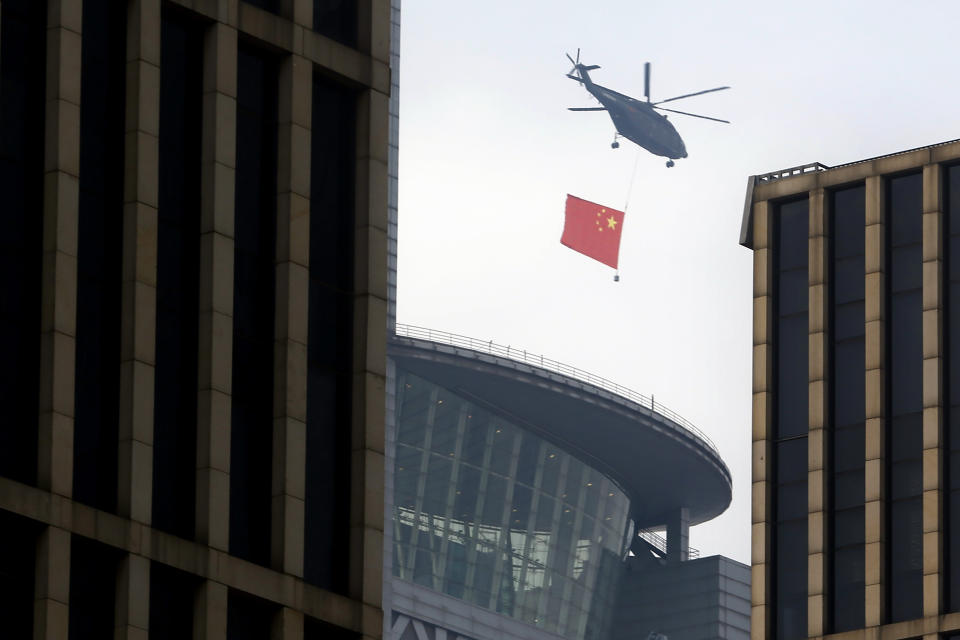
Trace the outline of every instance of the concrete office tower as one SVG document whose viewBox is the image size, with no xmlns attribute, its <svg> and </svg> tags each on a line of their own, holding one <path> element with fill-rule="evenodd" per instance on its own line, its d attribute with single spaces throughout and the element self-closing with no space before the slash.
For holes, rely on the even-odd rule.
<svg viewBox="0 0 960 640">
<path fill-rule="evenodd" d="M 960 144 L 955 141 L 833 167 L 814 164 L 749 178 L 740 242 L 754 252 L 753 431 L 753 593 L 752 633 L 754 638 L 950 638 L 960 632 L 960 392 L 960 312 Z"/>
<path fill-rule="evenodd" d="M 388 117 L 391 17 L 389 2 L 377 0 L 0 0 L 0 454 L 0 638 L 380 638 L 382 584 Z"/>
<path fill-rule="evenodd" d="M 745 566 L 723 558 L 695 558 L 688 544 L 688 527 L 719 515 L 731 501 L 731 477 L 717 450 L 704 434 L 667 408 L 611 382 L 551 360 L 484 341 L 398 324 L 388 347 L 396 378 L 395 429 L 388 431 L 388 501 L 393 501 L 389 521 L 391 614 L 387 637 L 393 640 L 498 640 L 512 638 L 540 640 L 636 640 L 656 631 L 674 640 L 748 637 L 749 625 L 749 572 Z"/>
</svg>

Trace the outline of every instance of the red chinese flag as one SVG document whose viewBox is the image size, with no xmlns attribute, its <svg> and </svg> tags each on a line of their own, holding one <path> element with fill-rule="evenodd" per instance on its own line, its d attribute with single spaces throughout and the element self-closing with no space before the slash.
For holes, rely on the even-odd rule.
<svg viewBox="0 0 960 640">
<path fill-rule="evenodd" d="M 564 229 L 561 239 L 562 244 L 613 268 L 617 269 L 620 241 L 625 213 L 567 194 Z"/>
</svg>

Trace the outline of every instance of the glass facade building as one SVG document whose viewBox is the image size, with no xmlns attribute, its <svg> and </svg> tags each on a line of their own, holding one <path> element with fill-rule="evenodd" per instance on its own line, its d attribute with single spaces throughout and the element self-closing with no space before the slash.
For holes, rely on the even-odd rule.
<svg viewBox="0 0 960 640">
<path fill-rule="evenodd" d="M 395 474 L 393 575 L 570 638 L 603 638 L 614 606 L 614 576 L 630 542 L 629 499 L 615 481 L 553 444 L 453 392 L 416 375 L 398 369 L 398 427 Z"/>
<path fill-rule="evenodd" d="M 387 583 L 392 613 L 386 635 L 392 640 L 523 638 L 527 640 L 625 640 L 658 628 L 681 640 L 711 637 L 745 639 L 748 616 L 749 574 L 710 559 L 687 572 L 689 526 L 712 519 L 726 508 L 731 498 L 730 474 L 715 448 L 701 432 L 665 407 L 615 384 L 569 366 L 487 342 L 398 324 L 388 352 L 393 378 L 387 437 Z M 646 589 L 660 581 L 675 583 L 670 592 L 689 606 L 682 615 Z M 693 575 L 716 581 L 712 590 L 694 582 Z"/>
</svg>

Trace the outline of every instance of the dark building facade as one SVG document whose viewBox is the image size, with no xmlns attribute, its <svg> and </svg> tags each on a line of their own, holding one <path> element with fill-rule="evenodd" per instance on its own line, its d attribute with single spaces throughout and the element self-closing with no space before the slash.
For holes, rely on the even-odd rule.
<svg viewBox="0 0 960 640">
<path fill-rule="evenodd" d="M 383 630 L 382 593 L 387 196 L 391 18 L 390 3 L 373 0 L 0 0 L 0 638 L 380 638 Z"/>
<path fill-rule="evenodd" d="M 815 164 L 750 178 L 740 242 L 754 254 L 753 429 L 753 637 L 779 639 L 832 637 L 939 638 L 960 633 L 960 415 L 954 412 L 960 394 L 960 269 L 960 142 L 954 141 L 834 167 Z"/>
<path fill-rule="evenodd" d="M 720 555 L 700 558 L 693 558 L 681 563 L 647 563 L 641 567 L 631 567 L 621 578 L 611 636 L 612 640 L 645 640 L 644 629 L 666 636 L 668 640 L 701 638 L 747 639 L 750 634 L 750 567 Z"/>
</svg>

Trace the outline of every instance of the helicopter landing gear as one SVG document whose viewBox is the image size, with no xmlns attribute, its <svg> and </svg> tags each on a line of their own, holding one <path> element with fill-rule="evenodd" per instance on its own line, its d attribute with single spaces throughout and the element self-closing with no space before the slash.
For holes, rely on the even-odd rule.
<svg viewBox="0 0 960 640">
<path fill-rule="evenodd" d="M 675 164 L 673 160 L 668 160 L 666 163 L 666 167 L 669 168 L 673 167 Z"/>
<path fill-rule="evenodd" d="M 620 147 L 619 142 L 615 141 L 611 143 L 611 148 L 616 149 Z"/>
</svg>

